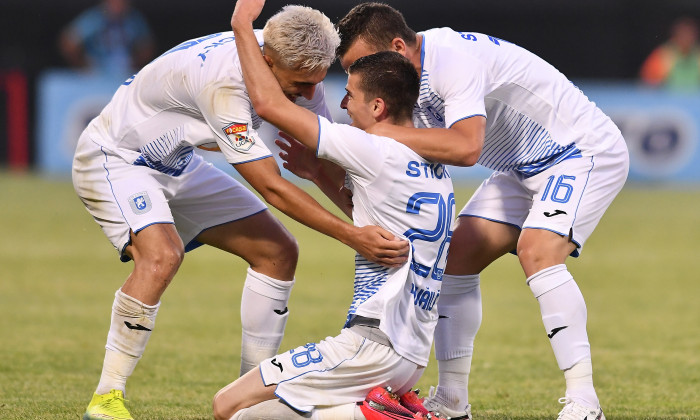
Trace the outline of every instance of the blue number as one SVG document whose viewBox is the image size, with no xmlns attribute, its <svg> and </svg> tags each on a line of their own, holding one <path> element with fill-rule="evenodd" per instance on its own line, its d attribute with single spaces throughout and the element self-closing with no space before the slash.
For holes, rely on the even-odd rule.
<svg viewBox="0 0 700 420">
<path fill-rule="evenodd" d="M 410 214 L 418 214 L 422 204 L 433 204 L 438 205 L 438 220 L 435 228 L 431 230 L 410 228 L 404 234 L 411 243 L 415 240 L 420 240 L 428 242 L 436 242 L 442 239 L 439 249 L 432 271 L 431 279 L 441 280 L 444 272 L 444 266 L 441 262 L 441 258 L 447 245 L 451 240 L 452 232 L 449 228 L 452 219 L 453 209 L 455 203 L 454 194 L 451 192 L 446 201 L 440 193 L 419 192 L 412 195 L 407 203 L 406 212 Z M 419 275 L 425 278 L 430 273 L 431 268 L 417 262 L 414 259 L 411 263 L 411 269 Z"/>
<path fill-rule="evenodd" d="M 551 199 L 553 202 L 562 203 L 567 203 L 570 199 L 574 189 L 573 185 L 565 182 L 567 180 L 575 180 L 576 176 L 562 175 L 558 177 L 558 178 L 552 190 Z M 541 201 L 546 201 L 548 195 L 554 181 L 555 176 L 553 175 L 548 178 L 548 181 L 542 195 Z"/>
<path fill-rule="evenodd" d="M 309 343 L 304 346 L 305 350 L 299 353 L 295 353 L 292 357 L 292 362 L 295 367 L 303 367 L 307 366 L 312 363 L 318 363 L 322 361 L 323 357 L 321 353 L 317 350 L 314 343 Z"/>
</svg>

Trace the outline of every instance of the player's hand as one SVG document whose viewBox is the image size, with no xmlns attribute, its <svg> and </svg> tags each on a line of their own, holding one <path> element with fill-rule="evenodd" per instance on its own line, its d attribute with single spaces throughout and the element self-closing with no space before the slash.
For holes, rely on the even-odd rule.
<svg viewBox="0 0 700 420">
<path fill-rule="evenodd" d="M 235 21 L 242 23 L 251 23 L 255 21 L 262 11 L 265 1 L 263 0 L 236 0 L 235 8 L 231 20 L 231 26 L 234 26 Z"/>
<path fill-rule="evenodd" d="M 275 139 L 275 143 L 282 151 L 278 154 L 283 161 L 283 167 L 291 172 L 298 177 L 312 181 L 317 178 L 319 173 L 321 164 L 315 153 L 292 137 L 280 130 L 279 134 L 286 142 L 279 139 Z"/>
<path fill-rule="evenodd" d="M 397 267 L 403 265 L 407 260 L 410 246 L 408 241 L 397 237 L 393 234 L 380 227 L 370 225 L 357 228 L 358 233 L 355 237 L 351 246 L 364 257 L 370 261 L 389 267 Z"/>
</svg>

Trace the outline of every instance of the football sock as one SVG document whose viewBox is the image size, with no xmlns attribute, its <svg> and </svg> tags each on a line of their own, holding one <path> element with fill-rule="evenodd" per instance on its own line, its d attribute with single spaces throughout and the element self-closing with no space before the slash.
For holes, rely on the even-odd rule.
<svg viewBox="0 0 700 420">
<path fill-rule="evenodd" d="M 527 279 L 529 285 L 540 306 L 543 323 L 556 359 L 560 369 L 569 372 L 567 377 L 567 396 L 586 405 L 598 407 L 598 400 L 593 388 L 590 346 L 586 329 L 587 311 L 584 299 L 576 283 L 564 264 L 560 264 L 542 270 Z M 572 378 L 570 385 L 568 376 Z"/>
<path fill-rule="evenodd" d="M 439 377 L 437 390 L 435 395 L 439 402 L 451 409 L 462 410 L 468 405 L 468 382 L 474 346 L 474 340 L 482 321 L 482 308 L 480 288 L 480 275 L 444 275 L 438 306 L 439 317 L 435 333 L 435 351 L 439 369 Z"/>
<path fill-rule="evenodd" d="M 160 302 L 153 306 L 144 304 L 136 299 L 125 294 L 120 289 L 116 291 L 112 311 L 111 324 L 107 339 L 106 350 L 101 377 L 95 393 L 102 394 L 108 393 L 113 388 L 125 392 L 126 381 L 133 371 L 144 351 L 153 329 Z"/>
<path fill-rule="evenodd" d="M 463 356 L 458 358 L 443 360 L 438 360 L 439 377 L 437 389 L 434 397 L 443 405 L 450 409 L 460 411 L 465 409 L 468 404 L 468 382 L 470 371 L 472 356 Z"/>
<path fill-rule="evenodd" d="M 566 383 L 566 397 L 581 404 L 595 408 L 599 407 L 599 401 L 593 385 L 592 373 L 592 363 L 590 359 L 584 359 L 575 364 L 572 368 L 564 371 Z"/>
<path fill-rule="evenodd" d="M 242 335 L 240 376 L 259 365 L 261 361 L 276 355 L 282 340 L 288 316 L 287 304 L 294 281 L 285 281 L 277 280 L 248 268 L 248 272 L 241 299 L 241 317 Z"/>
</svg>

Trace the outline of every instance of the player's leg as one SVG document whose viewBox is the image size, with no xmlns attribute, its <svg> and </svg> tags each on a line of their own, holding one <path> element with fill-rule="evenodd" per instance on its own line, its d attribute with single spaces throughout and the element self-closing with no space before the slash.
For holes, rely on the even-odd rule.
<svg viewBox="0 0 700 420">
<path fill-rule="evenodd" d="M 250 264 L 244 284 L 241 305 L 242 342 L 241 361 L 241 374 L 256 366 L 260 361 L 277 353 L 288 317 L 287 302 L 291 292 L 298 255 L 298 249 L 295 239 L 267 209 L 266 205 L 246 187 L 226 173 L 198 159 L 190 164 L 190 171 L 182 175 L 184 179 L 172 203 L 173 216 L 179 232 L 188 250 L 202 244 L 207 244 L 241 257 Z"/>
<path fill-rule="evenodd" d="M 565 263 L 566 258 L 576 247 L 567 236 L 561 236 L 548 230 L 528 229 L 523 230 L 518 246 L 518 255 L 527 278 L 527 282 L 539 304 L 543 323 L 552 348 L 560 369 L 564 371 L 567 384 L 567 397 L 586 407 L 599 408 L 599 401 L 593 386 L 592 373 L 591 354 L 586 325 L 587 321 L 587 310 L 583 295 Z"/>
<path fill-rule="evenodd" d="M 245 282 L 241 300 L 242 341 L 240 375 L 244 374 L 255 367 L 263 360 L 273 356 L 278 352 L 289 313 L 287 306 L 293 284 L 298 254 L 298 247 L 295 239 L 269 211 L 265 210 L 249 217 L 205 230 L 197 237 L 198 241 L 211 245 L 241 257 L 250 264 Z"/>
<path fill-rule="evenodd" d="M 437 389 L 432 398 L 428 398 L 426 407 L 441 412 L 449 412 L 455 417 L 469 415 L 468 384 L 475 338 L 481 323 L 482 315 L 481 309 L 480 272 L 492 262 L 504 254 L 515 249 L 520 228 L 531 199 L 515 177 L 506 173 L 495 173 L 484 181 L 462 210 L 452 237 L 438 308 L 440 318 L 435 331 L 435 349 L 439 370 L 439 380 Z"/>
<path fill-rule="evenodd" d="M 272 399 L 257 404 L 251 407 L 240 410 L 229 419 L 232 420 L 276 420 L 281 419 L 294 420 L 296 419 L 301 420 L 305 419 L 310 420 L 366 420 L 358 404 L 354 403 L 337 406 L 321 407 L 316 408 L 310 412 L 301 412 L 297 411 L 278 399 Z"/>
<path fill-rule="evenodd" d="M 156 172 L 146 167 L 136 167 L 103 150 L 84 133 L 79 141 L 73 166 L 73 182 L 76 192 L 88 210 L 115 248 L 119 251 L 123 261 L 128 261 L 135 254 L 143 255 L 127 283 L 136 287 L 130 291 L 139 297 L 130 296 L 119 289 L 115 295 L 102 372 L 99 384 L 84 416 L 85 419 L 110 417 L 116 419 L 132 419 L 124 405 L 124 396 L 126 383 L 141 355 L 153 328 L 160 295 L 181 262 L 182 244 L 174 245 L 174 251 L 166 245 L 162 247 L 164 253 L 157 257 L 160 246 L 152 242 L 162 241 L 172 244 L 171 225 L 158 225 L 173 222 L 159 182 L 153 177 Z M 157 270 L 159 281 L 148 282 L 147 264 L 149 259 L 163 261 L 168 260 L 168 267 Z M 137 239 L 132 234 L 131 227 L 137 232 L 147 226 L 151 226 Z M 136 246 L 131 242 L 136 239 Z"/>
<path fill-rule="evenodd" d="M 184 253 L 183 244 L 173 225 L 173 220 L 157 172 L 145 167 L 135 167 L 114 156 L 100 152 L 93 153 L 83 148 L 84 153 L 74 166 L 74 184 L 77 192 L 89 211 L 121 255 L 123 261 L 134 260 L 134 269 L 122 287 L 115 293 L 102 373 L 94 396 L 84 417 L 86 419 L 109 415 L 116 419 L 131 419 L 123 404 L 126 382 L 143 353 L 154 326 L 160 298 L 180 266 Z"/>
<path fill-rule="evenodd" d="M 354 413 L 350 406 L 364 399 L 370 390 L 378 386 L 388 385 L 395 389 L 409 389 L 415 380 L 418 365 L 398 355 L 392 347 L 368 339 L 351 328 L 344 328 L 337 337 L 329 337 L 317 343 L 306 344 L 263 361 L 258 368 L 247 373 L 217 393 L 214 403 L 216 418 L 229 418 L 234 412 L 247 408 L 263 399 L 279 398 L 299 413 L 313 412 L 313 419 L 340 418 Z M 256 381 L 272 386 L 266 388 L 265 394 L 258 393 L 259 385 Z M 248 418 L 241 413 L 242 418 Z"/>
<path fill-rule="evenodd" d="M 213 410 L 215 419 L 220 420 L 227 420 L 231 418 L 239 411 L 257 404 L 264 401 L 275 399 L 275 385 L 266 386 L 263 382 L 259 371 L 256 369 L 248 372 L 240 377 L 236 380 L 219 391 L 215 396 L 213 402 Z"/>
<path fill-rule="evenodd" d="M 568 418 L 566 412 L 581 411 L 582 415 L 576 415 L 569 418 L 582 418 L 588 415 L 593 417 L 602 416 L 597 395 L 593 386 L 591 352 L 587 332 L 587 311 L 584 298 L 575 280 L 564 263 L 569 255 L 578 256 L 583 245 L 624 183 L 627 172 L 627 158 L 626 149 L 623 143 L 602 155 L 567 160 L 525 182 L 534 192 L 533 205 L 518 243 L 518 256 L 527 278 L 527 282 L 540 306 L 543 323 L 560 369 L 564 371 L 566 382 L 566 395 L 567 407 L 562 412 L 563 418 Z"/>
<path fill-rule="evenodd" d="M 160 298 L 178 270 L 184 256 L 184 248 L 173 224 L 155 224 L 145 228 L 137 234 L 132 234 L 132 243 L 124 250 L 134 261 L 134 269 L 122 287 L 116 292 L 112 310 L 110 330 L 107 338 L 106 351 L 101 378 L 96 390 L 96 394 L 105 394 L 114 389 L 125 392 L 126 382 L 133 372 L 144 351 L 155 325 L 155 320 L 160 304 Z"/>
</svg>

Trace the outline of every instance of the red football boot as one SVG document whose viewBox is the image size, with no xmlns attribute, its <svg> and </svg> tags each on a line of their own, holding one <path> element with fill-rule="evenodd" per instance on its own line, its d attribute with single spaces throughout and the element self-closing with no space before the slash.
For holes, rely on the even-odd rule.
<svg viewBox="0 0 700 420">
<path fill-rule="evenodd" d="M 387 411 L 393 413 L 398 414 L 412 418 L 414 412 L 402 405 L 397 395 L 392 392 L 390 387 L 376 387 L 367 394 L 366 400 L 369 404 L 369 406 L 378 410 L 379 411 Z M 379 405 L 377 407 L 373 404 Z"/>
<path fill-rule="evenodd" d="M 426 415 L 430 412 L 423 406 L 423 398 L 420 398 L 418 395 L 420 391 L 418 389 L 414 390 L 411 390 L 407 392 L 400 397 L 400 401 L 402 405 L 414 413 L 418 413 Z"/>
</svg>

